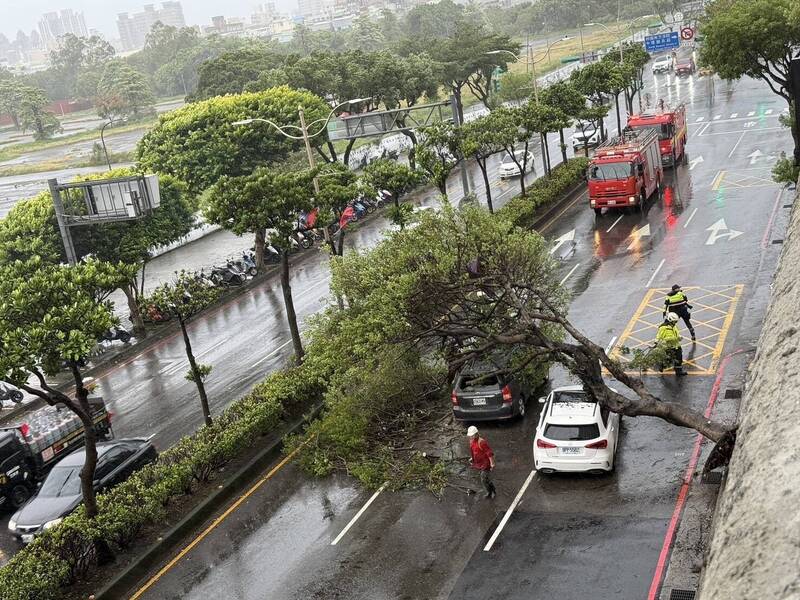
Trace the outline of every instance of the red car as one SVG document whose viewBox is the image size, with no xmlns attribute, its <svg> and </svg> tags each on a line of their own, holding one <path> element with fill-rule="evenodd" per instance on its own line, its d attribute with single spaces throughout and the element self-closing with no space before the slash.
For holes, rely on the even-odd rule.
<svg viewBox="0 0 800 600">
<path fill-rule="evenodd" d="M 684 75 L 691 75 L 695 72 L 696 68 L 695 61 L 691 58 L 687 58 L 683 59 L 679 59 L 676 63 L 675 68 L 675 74 L 679 76 Z"/>
</svg>

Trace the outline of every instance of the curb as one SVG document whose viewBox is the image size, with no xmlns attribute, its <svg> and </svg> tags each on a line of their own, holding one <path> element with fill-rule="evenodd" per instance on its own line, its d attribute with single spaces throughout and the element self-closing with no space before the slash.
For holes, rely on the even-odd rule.
<svg viewBox="0 0 800 600">
<path fill-rule="evenodd" d="M 288 427 L 280 436 L 261 451 L 247 464 L 231 477 L 222 483 L 220 488 L 198 505 L 177 524 L 100 590 L 93 595 L 94 600 L 115 600 L 126 597 L 126 593 L 140 583 L 145 576 L 168 555 L 172 554 L 175 548 L 199 525 L 206 521 L 243 488 L 249 482 L 259 475 L 274 458 L 281 453 L 284 436 L 295 433 L 318 416 L 324 406 L 320 403 L 314 406 L 309 413 Z"/>
<path fill-rule="evenodd" d="M 532 226 L 533 229 L 538 231 L 541 227 L 551 221 L 558 211 L 562 209 L 569 201 L 573 200 L 576 191 L 583 188 L 585 186 L 585 182 L 581 179 L 571 186 L 558 201 L 547 206 L 541 215 L 537 217 Z"/>
</svg>

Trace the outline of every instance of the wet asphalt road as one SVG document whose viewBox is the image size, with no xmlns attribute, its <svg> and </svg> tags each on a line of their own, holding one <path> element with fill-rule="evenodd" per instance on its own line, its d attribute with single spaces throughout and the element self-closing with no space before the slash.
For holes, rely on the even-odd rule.
<svg viewBox="0 0 800 600">
<path fill-rule="evenodd" d="M 263 598 L 319 599 L 540 598 L 647 598 L 676 499 L 677 491 L 693 451 L 695 435 L 653 419 L 624 419 L 616 473 L 600 477 L 534 475 L 521 500 L 489 551 L 483 549 L 531 470 L 531 440 L 539 409 L 531 404 L 526 418 L 520 423 L 480 426 L 497 451 L 498 498 L 491 501 L 449 490 L 441 502 L 423 492 L 380 493 L 336 546 L 330 544 L 372 496 L 343 477 L 309 481 L 290 465 L 282 469 L 166 573 L 150 583 L 141 598 Z M 576 247 L 564 256 L 564 284 L 575 294 L 570 317 L 587 335 L 604 344 L 619 338 L 649 288 L 664 288 L 677 281 L 686 286 L 743 285 L 743 293 L 725 328 L 727 335 L 719 360 L 736 349 L 749 350 L 754 346 L 768 298 L 770 278 L 781 248 L 771 240 L 780 238 L 791 196 L 768 181 L 773 155 L 789 146 L 788 132 L 778 129 L 777 117 L 784 107 L 757 82 L 743 81 L 729 88 L 718 82 L 713 102 L 705 85 L 685 80 L 659 89 L 687 101 L 690 117 L 689 163 L 667 177 L 674 191 L 672 200 L 652 200 L 642 214 L 593 216 L 582 194 L 544 233 L 553 240 L 574 228 Z M 713 373 L 677 379 L 673 376 L 647 377 L 654 393 L 679 399 L 700 410 L 706 407 L 715 378 Z M 721 219 L 741 235 L 716 237 L 709 228 Z M 736 407 L 724 398 L 716 410 L 730 418 Z M 729 372 L 741 372 L 745 360 L 739 355 L 729 364 Z M 556 371 L 552 385 L 567 384 L 568 377 Z M 650 236 L 631 236 L 648 224 Z"/>
<path fill-rule="evenodd" d="M 537 415 L 531 411 L 521 424 L 482 427 L 498 451 L 498 499 L 492 503 L 450 491 L 442 502 L 422 493 L 381 494 L 337 547 L 329 544 L 370 496 L 345 479 L 309 481 L 289 467 L 282 470 L 146 593 L 145 598 L 205 598 L 215 595 L 234 598 L 483 598 L 487 597 L 528 598 L 549 592 L 564 598 L 645 598 L 675 497 L 694 437 L 654 420 L 626 420 L 616 474 L 599 478 L 536 476 L 490 553 L 481 549 L 531 470 L 530 441 Z M 699 161 L 670 175 L 676 191 L 672 204 L 653 200 L 644 214 L 594 216 L 581 195 L 544 233 L 553 239 L 575 228 L 576 249 L 564 258 L 565 285 L 575 293 L 572 320 L 593 338 L 604 343 L 621 334 L 648 287 L 743 283 L 750 300 L 739 303 L 725 350 L 754 343 L 768 295 L 769 276 L 780 251 L 765 234 L 772 221 L 777 228 L 785 214 L 777 187 L 768 183 L 771 156 L 789 146 L 788 132 L 778 130 L 777 116 L 784 107 L 758 83 L 745 81 L 729 89 L 718 81 L 713 102 L 704 81 L 659 79 L 660 93 L 689 103 L 689 159 Z M 273 279 L 190 326 L 199 360 L 216 366 L 208 386 L 213 412 L 217 412 L 269 372 L 283 365 L 291 351 L 277 279 Z M 183 376 L 187 367 L 179 339 L 173 337 L 99 379 L 100 391 L 116 414 L 117 436 L 155 434 L 157 446 L 165 447 L 200 424 L 197 394 Z M 308 252 L 294 260 L 292 285 L 299 317 L 303 320 L 323 306 L 328 292 L 326 262 Z M 697 406 L 705 406 L 714 376 L 697 376 L 678 381 L 671 377 L 650 378 L 654 392 L 678 396 Z M 375 220 L 347 236 L 350 247 L 363 247 L 378 240 L 383 222 Z M 720 218 L 743 235 L 707 246 L 708 228 Z M 637 241 L 630 234 L 649 223 L 652 234 Z M 507 182 L 497 195 L 516 193 L 516 182 Z M 461 186 L 457 175 L 450 182 L 455 198 Z M 629 559 L 622 574 L 616 559 L 623 554 Z M 747 171 L 749 179 L 729 176 Z M 421 202 L 435 202 L 431 192 Z"/>
</svg>

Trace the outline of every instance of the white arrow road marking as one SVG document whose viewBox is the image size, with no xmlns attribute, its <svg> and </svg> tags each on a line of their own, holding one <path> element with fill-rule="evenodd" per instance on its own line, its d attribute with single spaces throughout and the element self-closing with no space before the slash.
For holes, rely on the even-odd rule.
<svg viewBox="0 0 800 600">
<path fill-rule="evenodd" d="M 743 127 L 746 129 L 752 128 L 756 126 L 754 125 L 757 125 L 757 122 L 753 121 L 749 121 L 745 123 L 744 123 Z"/>
<path fill-rule="evenodd" d="M 716 121 L 721 119 L 722 115 L 718 115 L 714 116 L 713 120 Z"/>
<path fill-rule="evenodd" d="M 649 236 L 651 235 L 649 223 L 638 230 L 634 230 L 630 235 L 633 240 L 627 249 L 630 250 L 635 246 L 638 240 L 642 237 Z"/>
<path fill-rule="evenodd" d="M 761 157 L 765 155 L 759 150 L 757 149 L 747 156 L 750 158 L 750 164 L 752 165 L 756 164 Z"/>
<path fill-rule="evenodd" d="M 690 161 L 689 171 L 690 169 L 690 171 L 694 169 L 697 165 L 704 162 L 704 158 L 702 156 L 698 156 L 698 157 Z"/>
<path fill-rule="evenodd" d="M 705 244 L 706 245 L 714 245 L 717 240 L 724 238 L 731 240 L 743 234 L 742 231 L 733 230 L 728 228 L 724 219 L 719 219 L 719 220 L 707 228 L 706 230 L 711 232 Z"/>
<path fill-rule="evenodd" d="M 734 119 L 738 117 L 738 113 L 733 113 L 730 115 L 730 119 Z"/>
<path fill-rule="evenodd" d="M 750 117 L 754 116 L 756 114 L 755 111 L 751 111 L 749 112 L 748 112 L 747 116 Z"/>
<path fill-rule="evenodd" d="M 575 237 L 575 229 L 574 229 L 564 234 L 555 240 L 555 246 L 551 249 L 550 254 L 553 255 L 564 243 L 573 241 Z"/>
</svg>

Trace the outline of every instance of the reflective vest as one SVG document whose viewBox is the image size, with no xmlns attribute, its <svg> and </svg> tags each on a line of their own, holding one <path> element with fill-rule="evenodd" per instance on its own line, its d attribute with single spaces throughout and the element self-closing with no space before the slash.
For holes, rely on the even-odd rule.
<svg viewBox="0 0 800 600">
<path fill-rule="evenodd" d="M 672 348 L 674 349 L 680 347 L 680 343 L 681 337 L 675 324 L 665 323 L 659 326 L 656 338 L 657 342 L 668 348 Z"/>
<path fill-rule="evenodd" d="M 668 310 L 674 308 L 682 309 L 687 306 L 688 300 L 687 296 L 681 291 L 674 294 L 668 295 L 665 301 L 665 306 L 666 304 Z"/>
</svg>

